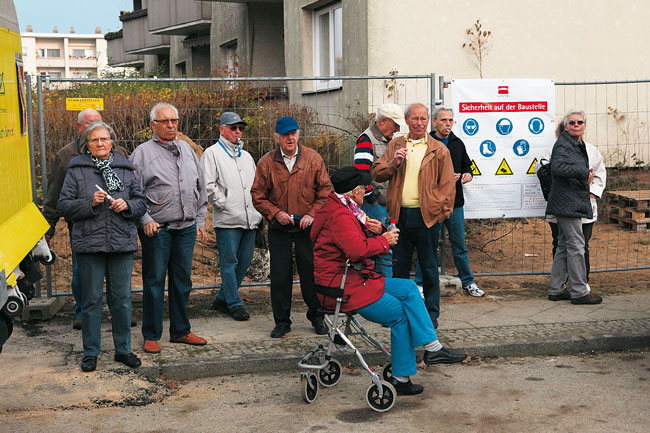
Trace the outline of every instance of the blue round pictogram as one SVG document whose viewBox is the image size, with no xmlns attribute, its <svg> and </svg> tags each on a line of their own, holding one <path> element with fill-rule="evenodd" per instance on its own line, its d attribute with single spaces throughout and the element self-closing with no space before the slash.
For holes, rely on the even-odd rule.
<svg viewBox="0 0 650 433">
<path fill-rule="evenodd" d="M 529 153 L 530 147 L 529 142 L 524 139 L 520 139 L 515 142 L 513 146 L 513 152 L 518 156 L 524 156 Z"/>
<path fill-rule="evenodd" d="M 480 150 L 481 154 L 485 157 L 490 157 L 494 155 L 496 151 L 496 145 L 493 141 L 489 140 L 484 140 L 480 145 Z"/>
<path fill-rule="evenodd" d="M 528 124 L 528 128 L 530 132 L 536 135 L 540 134 L 544 129 L 544 123 L 542 119 L 538 117 L 534 117 L 529 120 Z"/>
<path fill-rule="evenodd" d="M 513 128 L 513 125 L 511 121 L 507 118 L 502 118 L 497 122 L 496 127 L 497 132 L 501 135 L 507 135 L 511 133 Z"/>
<path fill-rule="evenodd" d="M 475 135 L 478 131 L 479 129 L 479 125 L 477 121 L 473 118 L 469 118 L 464 121 L 462 126 L 463 130 L 466 135 L 471 136 Z"/>
</svg>

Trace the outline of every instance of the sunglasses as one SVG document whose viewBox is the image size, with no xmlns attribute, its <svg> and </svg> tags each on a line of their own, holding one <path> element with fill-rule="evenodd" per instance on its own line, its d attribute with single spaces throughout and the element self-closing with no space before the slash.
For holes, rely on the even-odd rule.
<svg viewBox="0 0 650 433">
<path fill-rule="evenodd" d="M 576 124 L 580 126 L 584 124 L 585 122 L 582 120 L 575 121 L 571 120 L 573 121 L 568 121 L 568 124 L 572 126 L 576 125 Z"/>
<path fill-rule="evenodd" d="M 154 119 L 153 122 L 158 123 L 170 123 L 170 124 L 174 125 L 178 124 L 179 120 L 180 119 L 174 118 L 176 119 Z"/>
<path fill-rule="evenodd" d="M 228 125 L 228 127 L 232 130 L 230 131 L 234 131 L 238 130 L 243 132 L 245 128 L 245 126 L 241 125 Z"/>
</svg>

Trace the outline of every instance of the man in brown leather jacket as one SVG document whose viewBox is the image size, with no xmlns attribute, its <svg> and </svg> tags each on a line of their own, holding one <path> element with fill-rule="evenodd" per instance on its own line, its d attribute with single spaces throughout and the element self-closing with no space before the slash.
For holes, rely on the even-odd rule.
<svg viewBox="0 0 650 433">
<path fill-rule="evenodd" d="M 280 146 L 265 155 L 259 160 L 251 193 L 254 206 L 269 222 L 268 234 L 271 265 L 271 300 L 275 326 L 271 334 L 271 338 L 280 338 L 290 331 L 291 320 L 290 316 L 293 272 L 292 253 L 292 244 L 295 245 L 296 259 L 303 299 L 308 307 L 307 316 L 318 335 L 328 333 L 323 317 L 318 311 L 320 306 L 313 282 L 313 246 L 310 236 L 310 228 L 315 213 L 323 204 L 332 188 L 323 159 L 316 151 L 298 145 L 300 132 L 297 122 L 292 117 L 282 117 L 276 122 L 274 138 Z"/>
<path fill-rule="evenodd" d="M 408 108 L 404 117 L 410 132 L 405 136 L 392 139 L 385 153 L 373 165 L 371 171 L 373 178 L 379 182 L 389 180 L 387 195 L 387 209 L 389 217 L 397 220 L 397 227 L 400 231 L 399 241 L 393 248 L 395 263 L 393 270 L 393 278 L 409 278 L 414 247 L 417 251 L 423 275 L 423 288 L 426 306 L 435 328 L 440 313 L 439 304 L 440 291 L 437 258 L 437 236 L 439 224 L 452 214 L 455 196 L 455 180 L 453 166 L 449 151 L 444 144 L 428 134 L 429 114 L 427 107 L 420 103 L 413 103 Z"/>
</svg>

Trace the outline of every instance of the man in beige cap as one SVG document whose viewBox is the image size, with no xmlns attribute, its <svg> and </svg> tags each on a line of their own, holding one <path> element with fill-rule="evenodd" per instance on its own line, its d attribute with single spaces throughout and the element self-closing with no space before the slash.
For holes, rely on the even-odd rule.
<svg viewBox="0 0 650 433">
<path fill-rule="evenodd" d="M 395 133 L 400 131 L 400 126 L 405 126 L 403 110 L 397 104 L 387 103 L 378 107 L 374 122 L 358 137 L 355 150 L 354 164 L 356 168 L 365 172 L 369 172 L 374 161 L 383 155 Z M 377 182 L 373 180 L 366 190 L 362 207 L 367 216 L 388 225 L 386 206 L 386 192 L 389 181 Z M 391 255 L 387 254 L 382 256 L 376 263 L 376 270 L 383 273 L 384 277 L 388 278 L 392 276 Z"/>
</svg>

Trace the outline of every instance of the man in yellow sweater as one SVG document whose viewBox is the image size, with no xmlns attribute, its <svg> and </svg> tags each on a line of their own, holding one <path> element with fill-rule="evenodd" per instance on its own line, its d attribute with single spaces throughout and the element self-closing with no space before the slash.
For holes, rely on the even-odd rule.
<svg viewBox="0 0 650 433">
<path fill-rule="evenodd" d="M 412 264 L 413 248 L 417 250 L 423 274 L 423 288 L 426 306 L 434 326 L 438 327 L 440 289 L 438 272 L 436 226 L 449 217 L 453 210 L 455 194 L 455 182 L 453 166 L 449 151 L 444 144 L 427 134 L 427 128 L 429 124 L 429 110 L 423 103 L 413 103 L 405 111 L 405 120 L 409 130 L 408 135 L 391 140 L 385 153 L 373 164 L 371 172 L 374 179 L 379 182 L 388 180 L 387 209 L 390 218 L 397 220 L 397 227 L 400 231 L 400 239 L 393 249 L 394 260 L 393 278 L 409 278 Z"/>
</svg>

